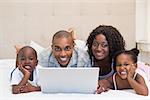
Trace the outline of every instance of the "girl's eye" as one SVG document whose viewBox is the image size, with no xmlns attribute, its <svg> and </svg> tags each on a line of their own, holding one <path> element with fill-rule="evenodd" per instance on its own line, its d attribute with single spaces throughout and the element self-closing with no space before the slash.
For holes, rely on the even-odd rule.
<svg viewBox="0 0 150 100">
<path fill-rule="evenodd" d="M 128 66 L 130 64 L 117 64 L 116 66 L 120 67 L 123 66 Z"/>
<path fill-rule="evenodd" d="M 124 64 L 124 66 L 128 66 L 130 64 Z"/>
</svg>

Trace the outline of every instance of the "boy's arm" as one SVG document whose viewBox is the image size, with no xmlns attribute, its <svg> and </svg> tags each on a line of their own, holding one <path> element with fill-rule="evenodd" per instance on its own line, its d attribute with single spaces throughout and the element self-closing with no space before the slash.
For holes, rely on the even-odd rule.
<svg viewBox="0 0 150 100">
<path fill-rule="evenodd" d="M 27 83 L 25 89 L 24 87 L 25 92 L 27 89 L 28 92 L 41 91 L 41 90 L 40 86 L 36 86 L 38 87 L 32 85 L 29 83 Z"/>
<path fill-rule="evenodd" d="M 22 79 L 19 83 L 18 85 L 12 85 L 12 91 L 14 94 L 21 93 L 24 88 L 28 82 L 28 80 L 30 77 L 31 73 L 22 66 L 22 65 L 21 63 L 18 67 L 18 68 L 23 74 L 24 75 Z"/>
<path fill-rule="evenodd" d="M 28 74 L 24 74 L 24 76 L 20 83 L 17 85 L 12 85 L 12 90 L 13 94 L 17 94 L 22 92 L 23 88 L 25 87 L 28 82 L 29 76 L 30 78 L 30 73 L 26 73 Z"/>
</svg>

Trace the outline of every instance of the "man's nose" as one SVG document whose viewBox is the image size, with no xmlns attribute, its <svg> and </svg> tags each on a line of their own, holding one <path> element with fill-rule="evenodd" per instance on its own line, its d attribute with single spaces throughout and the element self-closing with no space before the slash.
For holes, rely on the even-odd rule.
<svg viewBox="0 0 150 100">
<path fill-rule="evenodd" d="M 66 56 L 66 51 L 64 50 L 62 50 L 60 55 L 62 56 Z"/>
</svg>

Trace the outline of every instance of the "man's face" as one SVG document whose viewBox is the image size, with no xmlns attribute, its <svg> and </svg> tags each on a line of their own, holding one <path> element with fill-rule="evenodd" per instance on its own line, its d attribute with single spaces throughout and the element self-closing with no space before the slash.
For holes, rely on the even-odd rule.
<svg viewBox="0 0 150 100">
<path fill-rule="evenodd" d="M 67 37 L 64 37 L 60 38 L 55 38 L 52 45 L 52 50 L 53 54 L 57 60 L 61 67 L 67 67 L 67 66 L 69 63 L 72 56 L 74 46 L 73 39 L 71 37 L 65 38 Z"/>
</svg>

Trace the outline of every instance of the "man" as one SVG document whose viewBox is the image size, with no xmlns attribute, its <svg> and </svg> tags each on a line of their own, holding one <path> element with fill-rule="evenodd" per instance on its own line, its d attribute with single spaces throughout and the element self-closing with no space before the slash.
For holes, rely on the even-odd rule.
<svg viewBox="0 0 150 100">
<path fill-rule="evenodd" d="M 90 63 L 89 57 L 87 52 L 84 50 L 79 49 L 79 48 L 73 46 L 75 45 L 74 40 L 71 34 L 72 33 L 70 33 L 66 31 L 62 30 L 57 32 L 56 32 L 53 37 L 52 42 L 51 49 L 52 47 L 51 51 L 50 48 L 49 48 L 45 50 L 41 53 L 39 55 L 39 64 L 44 67 L 89 67 L 91 66 Z"/>
</svg>

